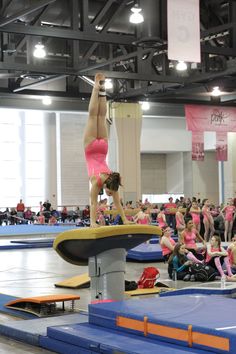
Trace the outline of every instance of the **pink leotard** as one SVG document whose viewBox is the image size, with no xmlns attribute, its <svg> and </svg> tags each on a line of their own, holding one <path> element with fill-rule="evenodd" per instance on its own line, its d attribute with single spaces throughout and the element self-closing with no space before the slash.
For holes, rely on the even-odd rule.
<svg viewBox="0 0 236 354">
<path fill-rule="evenodd" d="M 211 252 L 221 252 L 221 249 L 219 247 L 215 248 L 211 246 Z M 209 263 L 212 257 L 212 255 L 211 257 L 207 251 L 206 258 L 205 262 L 208 263 Z"/>
<path fill-rule="evenodd" d="M 210 214 L 210 209 L 207 207 L 203 207 L 202 210 L 203 217 L 204 217 L 203 221 L 207 221 L 211 222 L 212 220 L 212 218 Z"/>
<path fill-rule="evenodd" d="M 164 244 L 160 243 L 160 244 L 162 251 L 162 255 L 164 256 L 173 252 Z M 176 244 L 174 240 L 170 237 L 171 238 L 168 238 L 169 241 L 172 246 L 176 246 L 174 245 Z"/>
<path fill-rule="evenodd" d="M 142 225 L 146 224 L 145 225 L 149 224 L 149 218 L 147 217 L 142 218 L 144 219 L 138 219 L 137 222 L 139 224 L 144 224 Z"/>
<path fill-rule="evenodd" d="M 197 248 L 196 241 L 196 234 L 194 230 L 189 231 L 191 232 L 184 230 L 186 231 L 182 231 L 184 232 L 184 243 L 186 248 L 191 249 L 195 249 Z"/>
<path fill-rule="evenodd" d="M 200 214 L 199 213 L 191 212 L 190 215 L 191 213 L 193 223 L 196 225 L 199 225 L 200 223 Z"/>
<path fill-rule="evenodd" d="M 97 178 L 97 182 L 99 187 L 102 187 L 102 183 L 100 175 L 102 173 L 109 174 L 112 172 L 111 171 L 108 167 L 106 162 L 106 158 L 108 150 L 108 144 L 106 140 L 104 139 L 95 139 L 90 144 L 89 143 L 85 149 L 85 158 L 86 160 L 88 173 L 89 177 L 95 176 Z"/>
<path fill-rule="evenodd" d="M 175 217 L 176 219 L 176 228 L 180 228 L 178 227 L 185 225 L 183 214 L 182 216 L 176 213 Z"/>
<path fill-rule="evenodd" d="M 233 221 L 233 217 L 235 210 L 235 206 L 226 206 L 225 211 L 225 220 L 230 222 Z"/>
<path fill-rule="evenodd" d="M 166 224 L 163 218 L 158 216 L 157 218 L 158 226 L 161 227 L 161 228 L 166 226 Z"/>
</svg>

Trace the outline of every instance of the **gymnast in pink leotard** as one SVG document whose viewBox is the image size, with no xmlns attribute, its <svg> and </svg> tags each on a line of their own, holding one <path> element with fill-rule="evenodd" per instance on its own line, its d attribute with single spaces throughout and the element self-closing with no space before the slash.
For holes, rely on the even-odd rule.
<svg viewBox="0 0 236 354">
<path fill-rule="evenodd" d="M 111 171 L 107 165 L 106 159 L 108 148 L 108 135 L 106 125 L 106 117 L 107 107 L 105 87 L 105 77 L 102 73 L 95 76 L 95 84 L 91 96 L 89 106 L 89 116 L 84 134 L 84 142 L 85 156 L 89 178 L 91 183 L 90 196 L 91 201 L 90 214 L 90 223 L 91 227 L 97 227 L 96 218 L 97 220 L 97 202 L 99 193 L 102 187 L 104 188 L 107 195 L 113 197 L 113 202 L 121 217 L 125 225 L 130 223 L 126 218 L 120 200 L 118 190 L 121 183 L 121 178 L 119 173 Z"/>
<path fill-rule="evenodd" d="M 199 233 L 200 231 L 200 219 L 201 209 L 198 207 L 197 202 L 193 201 L 192 204 L 191 208 L 190 209 L 190 215 L 192 216 L 192 220 L 195 227 L 198 231 Z"/>
<path fill-rule="evenodd" d="M 225 228 L 224 237 L 226 242 L 230 241 L 232 236 L 232 230 L 234 218 L 236 208 L 235 208 L 232 197 L 228 202 L 226 206 L 222 209 L 221 213 L 224 218 Z"/>
<path fill-rule="evenodd" d="M 139 223 L 137 224 L 147 225 L 151 223 L 150 212 L 148 208 L 144 206 L 145 207 L 142 207 L 140 211 L 134 216 L 134 222 Z"/>
<path fill-rule="evenodd" d="M 215 231 L 214 226 L 214 221 L 210 211 L 210 202 L 208 199 L 204 199 L 203 202 L 202 212 L 203 218 L 203 222 L 205 230 L 204 235 L 204 237 L 205 241 L 209 241 L 209 237 L 210 239 L 213 235 Z M 209 234 L 210 231 L 210 236 Z"/>
</svg>

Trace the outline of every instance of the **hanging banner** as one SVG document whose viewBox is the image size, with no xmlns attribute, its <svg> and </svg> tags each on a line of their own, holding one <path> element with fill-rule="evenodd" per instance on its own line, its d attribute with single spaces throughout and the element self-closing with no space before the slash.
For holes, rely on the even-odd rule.
<svg viewBox="0 0 236 354">
<path fill-rule="evenodd" d="M 192 160 L 199 161 L 204 161 L 204 134 L 203 132 L 199 132 L 193 131 L 192 134 Z"/>
<path fill-rule="evenodd" d="M 185 113 L 187 125 L 187 129 L 191 131 L 205 131 L 232 132 L 236 132 L 236 108 L 232 107 L 211 106 L 185 105 Z"/>
<path fill-rule="evenodd" d="M 192 62 L 201 62 L 200 34 L 200 15 L 199 0 L 168 0 L 167 6 L 168 46 L 168 59 L 173 60 Z"/>
<path fill-rule="evenodd" d="M 219 161 L 227 161 L 228 153 L 227 137 L 227 133 L 225 132 L 216 132 L 216 159 Z"/>
</svg>

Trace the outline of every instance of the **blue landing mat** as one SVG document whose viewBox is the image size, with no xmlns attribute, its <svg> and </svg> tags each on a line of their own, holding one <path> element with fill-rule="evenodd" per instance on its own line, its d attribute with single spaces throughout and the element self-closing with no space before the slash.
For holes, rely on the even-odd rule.
<svg viewBox="0 0 236 354">
<path fill-rule="evenodd" d="M 148 261 L 160 261 L 164 260 L 162 255 L 162 251 L 160 246 L 159 243 L 153 244 L 147 243 L 143 243 L 138 246 L 128 251 L 127 255 L 127 259 L 129 260 Z"/>
<path fill-rule="evenodd" d="M 74 225 L 65 225 L 67 224 L 61 225 L 40 225 L 30 224 L 26 225 L 22 224 L 24 225 L 14 225 L 0 226 L 0 237 L 3 236 L 10 236 L 23 235 L 52 234 L 58 234 L 64 231 L 69 230 L 76 228 L 76 226 Z"/>
<path fill-rule="evenodd" d="M 126 334 L 116 331 L 100 327 L 86 323 L 81 324 L 76 324 L 67 326 L 49 327 L 47 332 L 49 336 L 40 338 L 40 345 L 45 348 L 64 354 L 73 353 L 84 353 L 80 350 L 86 350 L 85 353 L 91 353 L 91 352 L 111 354 L 117 353 L 136 354 L 151 354 L 149 353 L 158 354 L 184 354 L 189 353 L 200 354 L 210 354 L 210 351 L 204 351 L 188 348 L 182 348 L 175 345 L 162 342 L 155 342 L 149 339 L 140 337 L 130 334 Z"/>
<path fill-rule="evenodd" d="M 39 242 L 29 242 L 31 241 L 25 242 L 19 242 L 19 244 L 16 240 L 15 242 L 5 240 L 3 241 L 0 240 L 0 250 L 7 250 L 22 249 L 37 248 L 41 248 L 52 247 L 53 243 L 53 241 L 49 242 L 44 242 L 43 240 Z"/>
<path fill-rule="evenodd" d="M 88 315 L 83 313 L 80 314 L 72 314 L 52 317 L 41 319 L 38 318 L 34 320 L 20 321 L 13 321 L 13 320 L 5 322 L 4 324 L 0 324 L 0 334 L 1 334 L 14 339 L 36 346 L 40 346 L 39 339 L 40 341 L 40 336 L 47 336 L 47 327 L 52 326 L 65 326 L 70 325 L 76 323 L 82 323 L 88 321 Z"/>
<path fill-rule="evenodd" d="M 221 288 L 221 286 L 220 282 L 214 282 L 212 283 L 205 283 L 200 287 L 191 287 L 180 289 L 175 290 L 170 292 L 164 292 L 159 294 L 160 297 L 172 296 L 187 295 L 198 295 L 196 294 L 203 295 L 220 295 L 232 297 L 236 292 L 236 284 L 234 283 L 226 283 L 225 288 Z"/>
<path fill-rule="evenodd" d="M 202 349 L 219 353 L 236 353 L 236 311 L 235 300 L 221 296 L 212 296 L 212 297 L 200 295 L 184 295 L 175 297 L 153 298 L 131 301 L 125 301 L 109 303 L 102 303 L 94 305 L 89 305 L 89 321 L 91 324 L 98 325 L 111 329 L 116 329 L 129 333 L 134 333 L 143 337 L 146 330 L 147 337 L 152 339 L 161 340 L 180 345 L 184 347 L 188 346 L 188 341 L 191 340 L 194 348 Z M 189 325 L 193 326 L 189 333 Z"/>
</svg>

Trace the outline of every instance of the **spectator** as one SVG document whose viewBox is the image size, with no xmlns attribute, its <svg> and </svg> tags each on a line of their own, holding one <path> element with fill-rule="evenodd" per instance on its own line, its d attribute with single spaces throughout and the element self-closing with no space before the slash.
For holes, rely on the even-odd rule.
<svg viewBox="0 0 236 354">
<path fill-rule="evenodd" d="M 68 211 L 66 206 L 65 205 L 62 209 L 61 214 L 61 220 L 63 224 L 66 220 L 68 216 Z"/>
<path fill-rule="evenodd" d="M 169 261 L 168 260 L 170 256 L 173 252 L 175 245 L 176 244 L 174 240 L 171 236 L 172 232 L 170 227 L 166 227 L 163 231 L 163 233 L 160 239 L 160 245 L 162 250 L 162 254 L 165 261 Z"/>
<path fill-rule="evenodd" d="M 26 211 L 24 213 L 24 219 L 30 221 L 28 222 L 33 222 L 34 220 L 33 214 L 30 207 L 27 207 Z"/>
<path fill-rule="evenodd" d="M 25 210 L 25 206 L 21 198 L 20 200 L 16 207 L 16 211 L 19 213 L 22 213 L 22 217 Z"/>
<path fill-rule="evenodd" d="M 176 208 L 176 203 L 173 203 L 173 199 L 171 196 L 169 199 L 169 203 L 166 203 L 164 206 L 165 210 L 166 220 L 167 224 L 175 230 L 176 226 L 175 218 Z"/>
</svg>

